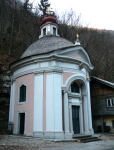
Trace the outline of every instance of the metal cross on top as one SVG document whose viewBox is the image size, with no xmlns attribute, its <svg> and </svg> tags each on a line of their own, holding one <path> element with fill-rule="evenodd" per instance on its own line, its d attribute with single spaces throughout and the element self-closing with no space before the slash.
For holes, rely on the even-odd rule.
<svg viewBox="0 0 114 150">
<path fill-rule="evenodd" d="M 47 7 L 47 11 L 46 11 L 48 15 L 53 15 L 53 10 L 52 12 L 50 7 Z"/>
<path fill-rule="evenodd" d="M 50 7 L 47 7 L 47 11 L 50 15 L 51 8 L 50 10 Z"/>
</svg>

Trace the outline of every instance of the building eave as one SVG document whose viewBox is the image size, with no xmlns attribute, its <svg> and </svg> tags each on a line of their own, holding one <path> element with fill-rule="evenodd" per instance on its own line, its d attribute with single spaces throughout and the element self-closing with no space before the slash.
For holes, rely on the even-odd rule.
<svg viewBox="0 0 114 150">
<path fill-rule="evenodd" d="M 110 87 L 114 88 L 114 83 L 101 79 L 100 79 L 96 77 L 92 76 L 91 79 L 92 80 L 98 81 L 99 82 Z"/>
</svg>

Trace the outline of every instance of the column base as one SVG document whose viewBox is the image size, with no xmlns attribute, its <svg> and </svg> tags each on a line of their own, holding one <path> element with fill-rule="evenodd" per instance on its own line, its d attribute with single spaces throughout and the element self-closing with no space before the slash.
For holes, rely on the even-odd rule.
<svg viewBox="0 0 114 150">
<path fill-rule="evenodd" d="M 47 131 L 45 133 L 42 131 L 33 131 L 33 137 L 36 137 L 44 139 L 72 139 L 72 134 L 68 132 L 64 133 L 63 131 L 59 132 L 55 132 Z"/>
<path fill-rule="evenodd" d="M 13 122 L 8 122 L 8 132 L 9 130 L 10 134 L 13 134 L 13 126 L 14 126 Z"/>
<path fill-rule="evenodd" d="M 92 129 L 94 128 L 90 129 L 91 135 L 94 135 L 94 130 Z"/>
<path fill-rule="evenodd" d="M 88 130 L 87 130 L 83 133 L 86 135 L 91 135 L 91 132 Z"/>
<path fill-rule="evenodd" d="M 64 139 L 72 139 L 72 134 L 68 132 L 64 133 Z"/>
<path fill-rule="evenodd" d="M 45 138 L 44 137 L 44 132 L 42 131 L 33 131 L 33 137 Z"/>
<path fill-rule="evenodd" d="M 48 131 L 46 132 L 45 133 L 44 138 L 47 139 L 64 139 L 64 132 L 63 131 L 59 132 L 52 132 Z"/>
</svg>

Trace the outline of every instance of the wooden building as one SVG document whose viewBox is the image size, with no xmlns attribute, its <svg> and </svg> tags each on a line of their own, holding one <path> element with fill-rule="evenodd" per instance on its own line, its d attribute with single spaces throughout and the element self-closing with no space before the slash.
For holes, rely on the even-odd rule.
<svg viewBox="0 0 114 150">
<path fill-rule="evenodd" d="M 92 76 L 90 85 L 91 97 L 91 102 L 92 112 L 93 128 L 95 132 L 97 131 L 108 132 L 106 131 L 114 132 L 114 83 L 112 83 L 102 79 L 94 77 L 93 78 Z"/>
</svg>

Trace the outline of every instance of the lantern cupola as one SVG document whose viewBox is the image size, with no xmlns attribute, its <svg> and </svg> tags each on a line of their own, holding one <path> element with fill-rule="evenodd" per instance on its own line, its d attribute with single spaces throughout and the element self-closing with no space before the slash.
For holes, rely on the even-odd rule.
<svg viewBox="0 0 114 150">
<path fill-rule="evenodd" d="M 45 36 L 51 36 L 49 35 L 59 36 L 58 33 L 58 28 L 57 19 L 51 16 L 47 16 L 49 17 L 46 17 L 42 20 L 40 28 L 41 28 L 41 35 L 38 37 L 41 38 Z"/>
</svg>

